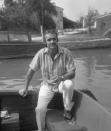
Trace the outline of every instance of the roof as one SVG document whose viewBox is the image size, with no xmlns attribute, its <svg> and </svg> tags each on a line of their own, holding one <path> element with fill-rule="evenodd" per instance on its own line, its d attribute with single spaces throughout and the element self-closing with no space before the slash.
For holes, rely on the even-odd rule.
<svg viewBox="0 0 111 131">
<path fill-rule="evenodd" d="M 98 19 L 99 19 L 110 16 L 111 18 L 111 13 L 107 13 L 109 14 L 100 15 L 95 18 Z"/>
<path fill-rule="evenodd" d="M 58 9 L 63 11 L 65 9 L 61 8 L 63 7 L 55 6 L 57 10 Z"/>
</svg>

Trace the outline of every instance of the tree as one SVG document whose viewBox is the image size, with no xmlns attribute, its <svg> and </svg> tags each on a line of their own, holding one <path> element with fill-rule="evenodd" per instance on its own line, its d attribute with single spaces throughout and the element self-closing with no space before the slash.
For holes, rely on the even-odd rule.
<svg viewBox="0 0 111 131">
<path fill-rule="evenodd" d="M 32 25 L 36 25 L 37 29 L 38 29 L 37 25 L 39 24 L 41 28 L 41 33 L 44 39 L 44 35 L 45 25 L 47 29 L 47 25 L 45 22 L 49 21 L 44 19 L 50 19 L 50 23 L 51 23 L 53 27 L 54 23 L 51 19 L 51 17 L 49 17 L 49 14 L 57 15 L 57 13 L 56 9 L 54 5 L 55 4 L 50 1 L 52 0 L 5 0 L 6 9 L 5 11 L 5 15 L 7 19 L 8 20 L 9 20 L 13 23 L 17 24 L 18 26 L 22 25 L 23 23 L 24 27 L 26 25 L 31 25 L 27 27 L 30 27 Z M 22 24 L 21 23 L 22 21 Z"/>
<path fill-rule="evenodd" d="M 26 0 L 26 5 L 25 3 L 26 7 L 27 13 L 31 13 L 34 12 L 38 15 L 37 16 L 39 19 L 41 29 L 41 33 L 43 38 L 43 43 L 44 41 L 44 29 L 45 31 L 44 27 L 45 23 L 44 25 L 44 19 L 46 15 L 49 16 L 46 14 L 50 14 L 57 15 L 57 12 L 53 3 L 51 3 L 51 0 Z"/>
<path fill-rule="evenodd" d="M 27 15 L 27 13 L 25 9 L 25 7 L 22 2 L 21 0 L 16 1 L 10 0 L 5 0 L 5 5 L 6 7 L 4 11 L 4 18 L 6 22 L 7 28 L 15 29 L 15 31 L 17 27 L 18 28 L 22 30 L 23 28 L 23 30 L 27 28 L 27 27 L 30 28 L 33 24 L 29 22 L 31 22 L 30 19 L 31 16 Z"/>
<path fill-rule="evenodd" d="M 91 27 L 94 23 L 95 19 L 95 17 L 99 15 L 99 14 L 98 10 L 94 9 L 90 7 L 88 9 L 88 13 L 85 17 L 85 21 L 88 28 L 89 34 L 92 34 L 92 30 Z"/>
<path fill-rule="evenodd" d="M 82 28 L 83 26 L 83 24 L 84 16 L 80 16 L 76 22 L 78 23 L 78 28 Z"/>
<path fill-rule="evenodd" d="M 44 28 L 49 30 L 52 29 L 56 29 L 56 25 L 52 18 L 49 14 L 48 14 L 44 16 L 44 23 L 43 24 Z"/>
</svg>

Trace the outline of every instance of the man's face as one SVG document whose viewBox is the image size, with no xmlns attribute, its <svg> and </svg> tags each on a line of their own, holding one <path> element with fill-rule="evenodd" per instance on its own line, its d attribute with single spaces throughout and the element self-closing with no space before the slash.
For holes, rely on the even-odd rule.
<svg viewBox="0 0 111 131">
<path fill-rule="evenodd" d="M 54 34 L 48 33 L 50 34 L 46 34 L 46 36 L 45 36 L 48 49 L 50 53 L 56 53 L 58 49 L 58 40 L 56 34 Z"/>
</svg>

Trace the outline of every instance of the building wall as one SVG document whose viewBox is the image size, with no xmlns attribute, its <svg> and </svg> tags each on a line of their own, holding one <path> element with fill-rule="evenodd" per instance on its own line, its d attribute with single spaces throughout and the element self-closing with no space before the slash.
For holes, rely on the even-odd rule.
<svg viewBox="0 0 111 131">
<path fill-rule="evenodd" d="M 59 7 L 56 6 L 57 15 L 56 16 L 52 16 L 53 19 L 56 25 L 56 29 L 59 30 L 63 30 L 63 8 Z"/>
<path fill-rule="evenodd" d="M 110 27 L 111 29 L 111 14 L 107 15 L 105 15 L 101 17 L 96 19 L 96 33 L 101 35 L 105 33 L 104 32 L 108 30 Z"/>
<path fill-rule="evenodd" d="M 5 7 L 4 0 L 0 0 L 0 9 L 4 8 Z"/>
</svg>

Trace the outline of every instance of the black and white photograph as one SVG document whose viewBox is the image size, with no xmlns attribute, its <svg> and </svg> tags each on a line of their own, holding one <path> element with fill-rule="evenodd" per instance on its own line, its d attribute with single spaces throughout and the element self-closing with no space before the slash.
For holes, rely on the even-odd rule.
<svg viewBox="0 0 111 131">
<path fill-rule="evenodd" d="M 0 0 L 0 131 L 111 131 L 111 0 Z"/>
</svg>

